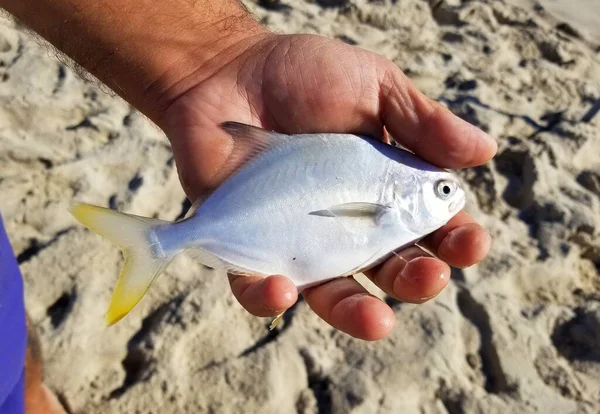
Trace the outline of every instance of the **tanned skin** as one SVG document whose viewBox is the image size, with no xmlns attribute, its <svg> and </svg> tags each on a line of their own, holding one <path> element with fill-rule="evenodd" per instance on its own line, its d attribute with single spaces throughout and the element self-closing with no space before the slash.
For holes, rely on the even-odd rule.
<svg viewBox="0 0 600 414">
<path fill-rule="evenodd" d="M 40 340 L 34 325 L 28 314 L 26 316 L 28 344 L 26 352 L 25 373 L 25 410 L 26 414 L 66 414 L 65 410 L 56 397 L 43 383 L 43 355 Z"/>
</svg>

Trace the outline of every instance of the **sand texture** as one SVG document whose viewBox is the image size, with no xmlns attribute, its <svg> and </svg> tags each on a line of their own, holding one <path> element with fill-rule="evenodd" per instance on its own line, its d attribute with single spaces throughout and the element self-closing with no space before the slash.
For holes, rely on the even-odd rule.
<svg viewBox="0 0 600 414">
<path fill-rule="evenodd" d="M 600 41 L 577 20 L 561 21 L 561 13 L 524 1 L 487 0 L 431 2 L 420 0 L 376 1 L 269 1 L 246 3 L 264 24 L 283 33 L 318 33 L 358 45 L 393 59 L 428 95 L 445 103 L 456 113 L 484 129 L 499 140 L 499 155 L 487 165 L 459 172 L 468 186 L 467 209 L 491 231 L 494 241 L 490 256 L 478 266 L 455 271 L 452 283 L 438 298 L 419 306 L 390 301 L 398 319 L 391 337 L 376 343 L 361 342 L 336 331 L 311 312 L 305 302 L 299 302 L 274 332 L 266 330 L 270 320 L 249 316 L 233 298 L 224 274 L 209 270 L 184 255 L 174 261 L 130 316 L 108 329 L 102 321 L 122 260 L 119 250 L 75 223 L 67 208 L 76 200 L 117 208 L 127 212 L 169 220 L 179 218 L 186 207 L 168 142 L 160 131 L 120 99 L 103 93 L 94 83 L 84 81 L 20 28 L 3 19 L 0 28 L 0 206 L 25 278 L 27 307 L 40 332 L 45 354 L 47 382 L 72 413 L 531 413 L 599 413 L 600 405 Z"/>
</svg>

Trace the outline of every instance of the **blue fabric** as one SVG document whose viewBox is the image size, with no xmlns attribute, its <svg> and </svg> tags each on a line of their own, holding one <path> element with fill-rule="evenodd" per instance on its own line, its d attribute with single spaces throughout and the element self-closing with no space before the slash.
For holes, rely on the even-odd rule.
<svg viewBox="0 0 600 414">
<path fill-rule="evenodd" d="M 19 268 L 0 217 L 0 414 L 24 414 L 24 370 L 27 342 L 27 334 L 23 290 L 23 283 Z"/>
<path fill-rule="evenodd" d="M 0 414 L 24 414 L 24 391 L 25 375 L 23 371 L 17 383 L 4 401 L 0 407 Z"/>
</svg>

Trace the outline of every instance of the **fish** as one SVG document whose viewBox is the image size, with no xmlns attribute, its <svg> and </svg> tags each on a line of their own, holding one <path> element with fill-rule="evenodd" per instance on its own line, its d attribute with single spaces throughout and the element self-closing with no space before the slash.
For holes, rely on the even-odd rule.
<svg viewBox="0 0 600 414">
<path fill-rule="evenodd" d="M 112 209 L 86 204 L 73 205 L 70 212 L 85 227 L 119 246 L 125 259 L 105 316 L 106 325 L 113 325 L 129 313 L 143 297 L 153 282 L 176 255 L 187 252 L 204 265 L 238 275 L 284 275 L 296 285 L 299 292 L 336 278 L 354 275 L 379 264 L 400 250 L 414 244 L 444 225 L 465 206 L 465 193 L 457 176 L 452 172 L 428 163 L 407 150 L 367 136 L 343 133 L 310 133 L 290 135 L 228 120 L 220 125 L 231 137 L 235 145 L 225 164 L 225 168 L 236 166 L 232 174 L 210 194 L 197 201 L 183 219 L 173 222 L 123 213 Z"/>
</svg>

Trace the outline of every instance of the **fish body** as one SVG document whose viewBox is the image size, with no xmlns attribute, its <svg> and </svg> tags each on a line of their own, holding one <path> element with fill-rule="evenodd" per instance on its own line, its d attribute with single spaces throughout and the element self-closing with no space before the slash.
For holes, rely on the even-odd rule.
<svg viewBox="0 0 600 414">
<path fill-rule="evenodd" d="M 139 301 L 153 280 L 176 255 L 185 251 L 190 252 L 204 264 L 238 274 L 285 275 L 301 290 L 338 277 L 358 273 L 379 263 L 401 248 L 409 246 L 444 225 L 465 206 L 465 194 L 453 173 L 428 164 L 411 153 L 371 138 L 347 134 L 307 134 L 295 136 L 280 134 L 241 124 L 229 122 L 222 126 L 233 137 L 235 145 L 229 162 L 248 161 L 200 204 L 182 221 L 171 223 L 124 214 L 94 206 L 78 205 L 72 211 L 76 218 L 89 228 L 121 245 L 125 254 L 126 262 L 114 292 L 107 318 L 109 324 L 118 321 Z"/>
</svg>

